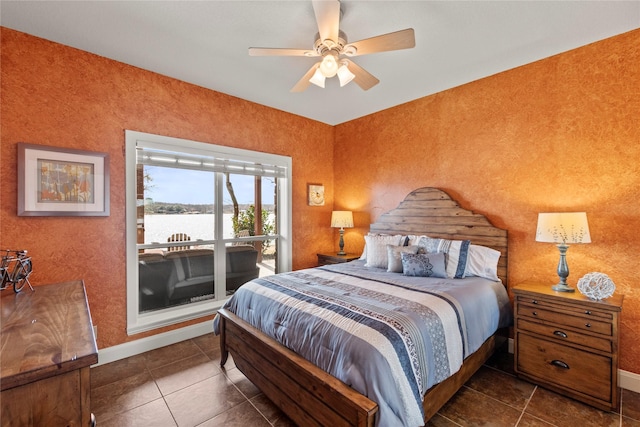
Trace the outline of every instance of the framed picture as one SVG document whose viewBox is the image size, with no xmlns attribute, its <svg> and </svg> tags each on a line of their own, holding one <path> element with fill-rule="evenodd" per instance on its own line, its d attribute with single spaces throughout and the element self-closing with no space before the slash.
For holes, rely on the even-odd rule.
<svg viewBox="0 0 640 427">
<path fill-rule="evenodd" d="M 324 186 L 320 184 L 308 184 L 308 206 L 324 206 L 325 202 L 324 197 Z"/>
<path fill-rule="evenodd" d="M 109 154 L 22 143 L 18 143 L 18 216 L 109 216 Z"/>
</svg>

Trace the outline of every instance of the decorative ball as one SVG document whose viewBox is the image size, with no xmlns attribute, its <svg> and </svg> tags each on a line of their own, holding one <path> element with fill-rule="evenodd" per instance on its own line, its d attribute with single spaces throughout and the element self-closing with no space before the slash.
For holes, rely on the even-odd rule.
<svg viewBox="0 0 640 427">
<path fill-rule="evenodd" d="M 593 272 L 587 274 L 580 279 L 579 280 L 577 286 L 579 291 L 584 295 L 593 300 L 601 300 L 610 297 L 615 292 L 615 286 L 613 282 L 605 273 Z"/>
</svg>

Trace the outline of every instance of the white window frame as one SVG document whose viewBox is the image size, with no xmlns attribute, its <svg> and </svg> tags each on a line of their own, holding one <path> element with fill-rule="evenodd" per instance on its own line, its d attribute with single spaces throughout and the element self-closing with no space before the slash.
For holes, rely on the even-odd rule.
<svg viewBox="0 0 640 427">
<path fill-rule="evenodd" d="M 139 313 L 138 255 L 137 250 L 136 149 L 138 145 L 149 147 L 163 148 L 169 151 L 209 155 L 213 157 L 278 166 L 285 169 L 285 178 L 278 178 L 277 202 L 278 207 L 277 222 L 277 272 L 291 271 L 292 262 L 292 241 L 291 237 L 292 227 L 292 178 L 292 162 L 291 157 L 240 149 L 184 139 L 126 130 L 125 134 L 126 196 L 126 278 L 127 300 L 127 334 L 131 335 L 194 319 L 213 314 L 227 301 L 224 272 L 215 270 L 215 299 L 207 300 L 145 313 Z M 217 174 L 215 186 L 216 199 L 215 203 L 216 209 L 223 207 L 224 183 L 221 174 Z M 225 245 L 228 239 L 223 239 L 222 226 L 222 215 L 216 215 L 215 245 Z M 224 251 L 214 251 L 216 257 L 224 257 Z"/>
</svg>

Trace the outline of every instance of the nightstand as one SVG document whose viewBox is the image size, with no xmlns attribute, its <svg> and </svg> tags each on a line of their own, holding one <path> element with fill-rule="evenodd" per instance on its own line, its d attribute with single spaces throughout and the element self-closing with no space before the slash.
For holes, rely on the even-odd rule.
<svg viewBox="0 0 640 427">
<path fill-rule="evenodd" d="M 614 410 L 618 408 L 620 395 L 617 380 L 618 373 L 619 317 L 622 307 L 623 295 L 615 295 L 603 301 L 593 301 L 578 292 L 570 293 L 552 291 L 550 284 L 544 284 L 528 281 L 513 288 L 515 317 L 514 334 L 514 362 L 517 375 L 544 387 L 604 410 Z"/>
<path fill-rule="evenodd" d="M 358 259 L 360 258 L 360 255 L 352 253 L 348 253 L 345 255 L 338 255 L 334 253 L 332 254 L 323 254 L 317 253 L 318 262 L 318 266 L 333 264 L 343 263 Z"/>
</svg>

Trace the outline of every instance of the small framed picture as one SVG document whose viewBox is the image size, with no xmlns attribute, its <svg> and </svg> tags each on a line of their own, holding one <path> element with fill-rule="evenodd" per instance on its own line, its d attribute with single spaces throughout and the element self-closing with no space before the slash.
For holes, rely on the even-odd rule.
<svg viewBox="0 0 640 427">
<path fill-rule="evenodd" d="M 325 202 L 324 195 L 324 186 L 321 184 L 308 184 L 308 206 L 324 206 Z"/>
<path fill-rule="evenodd" d="M 22 143 L 18 143 L 18 216 L 109 216 L 109 157 L 107 153 L 102 153 Z"/>
</svg>

